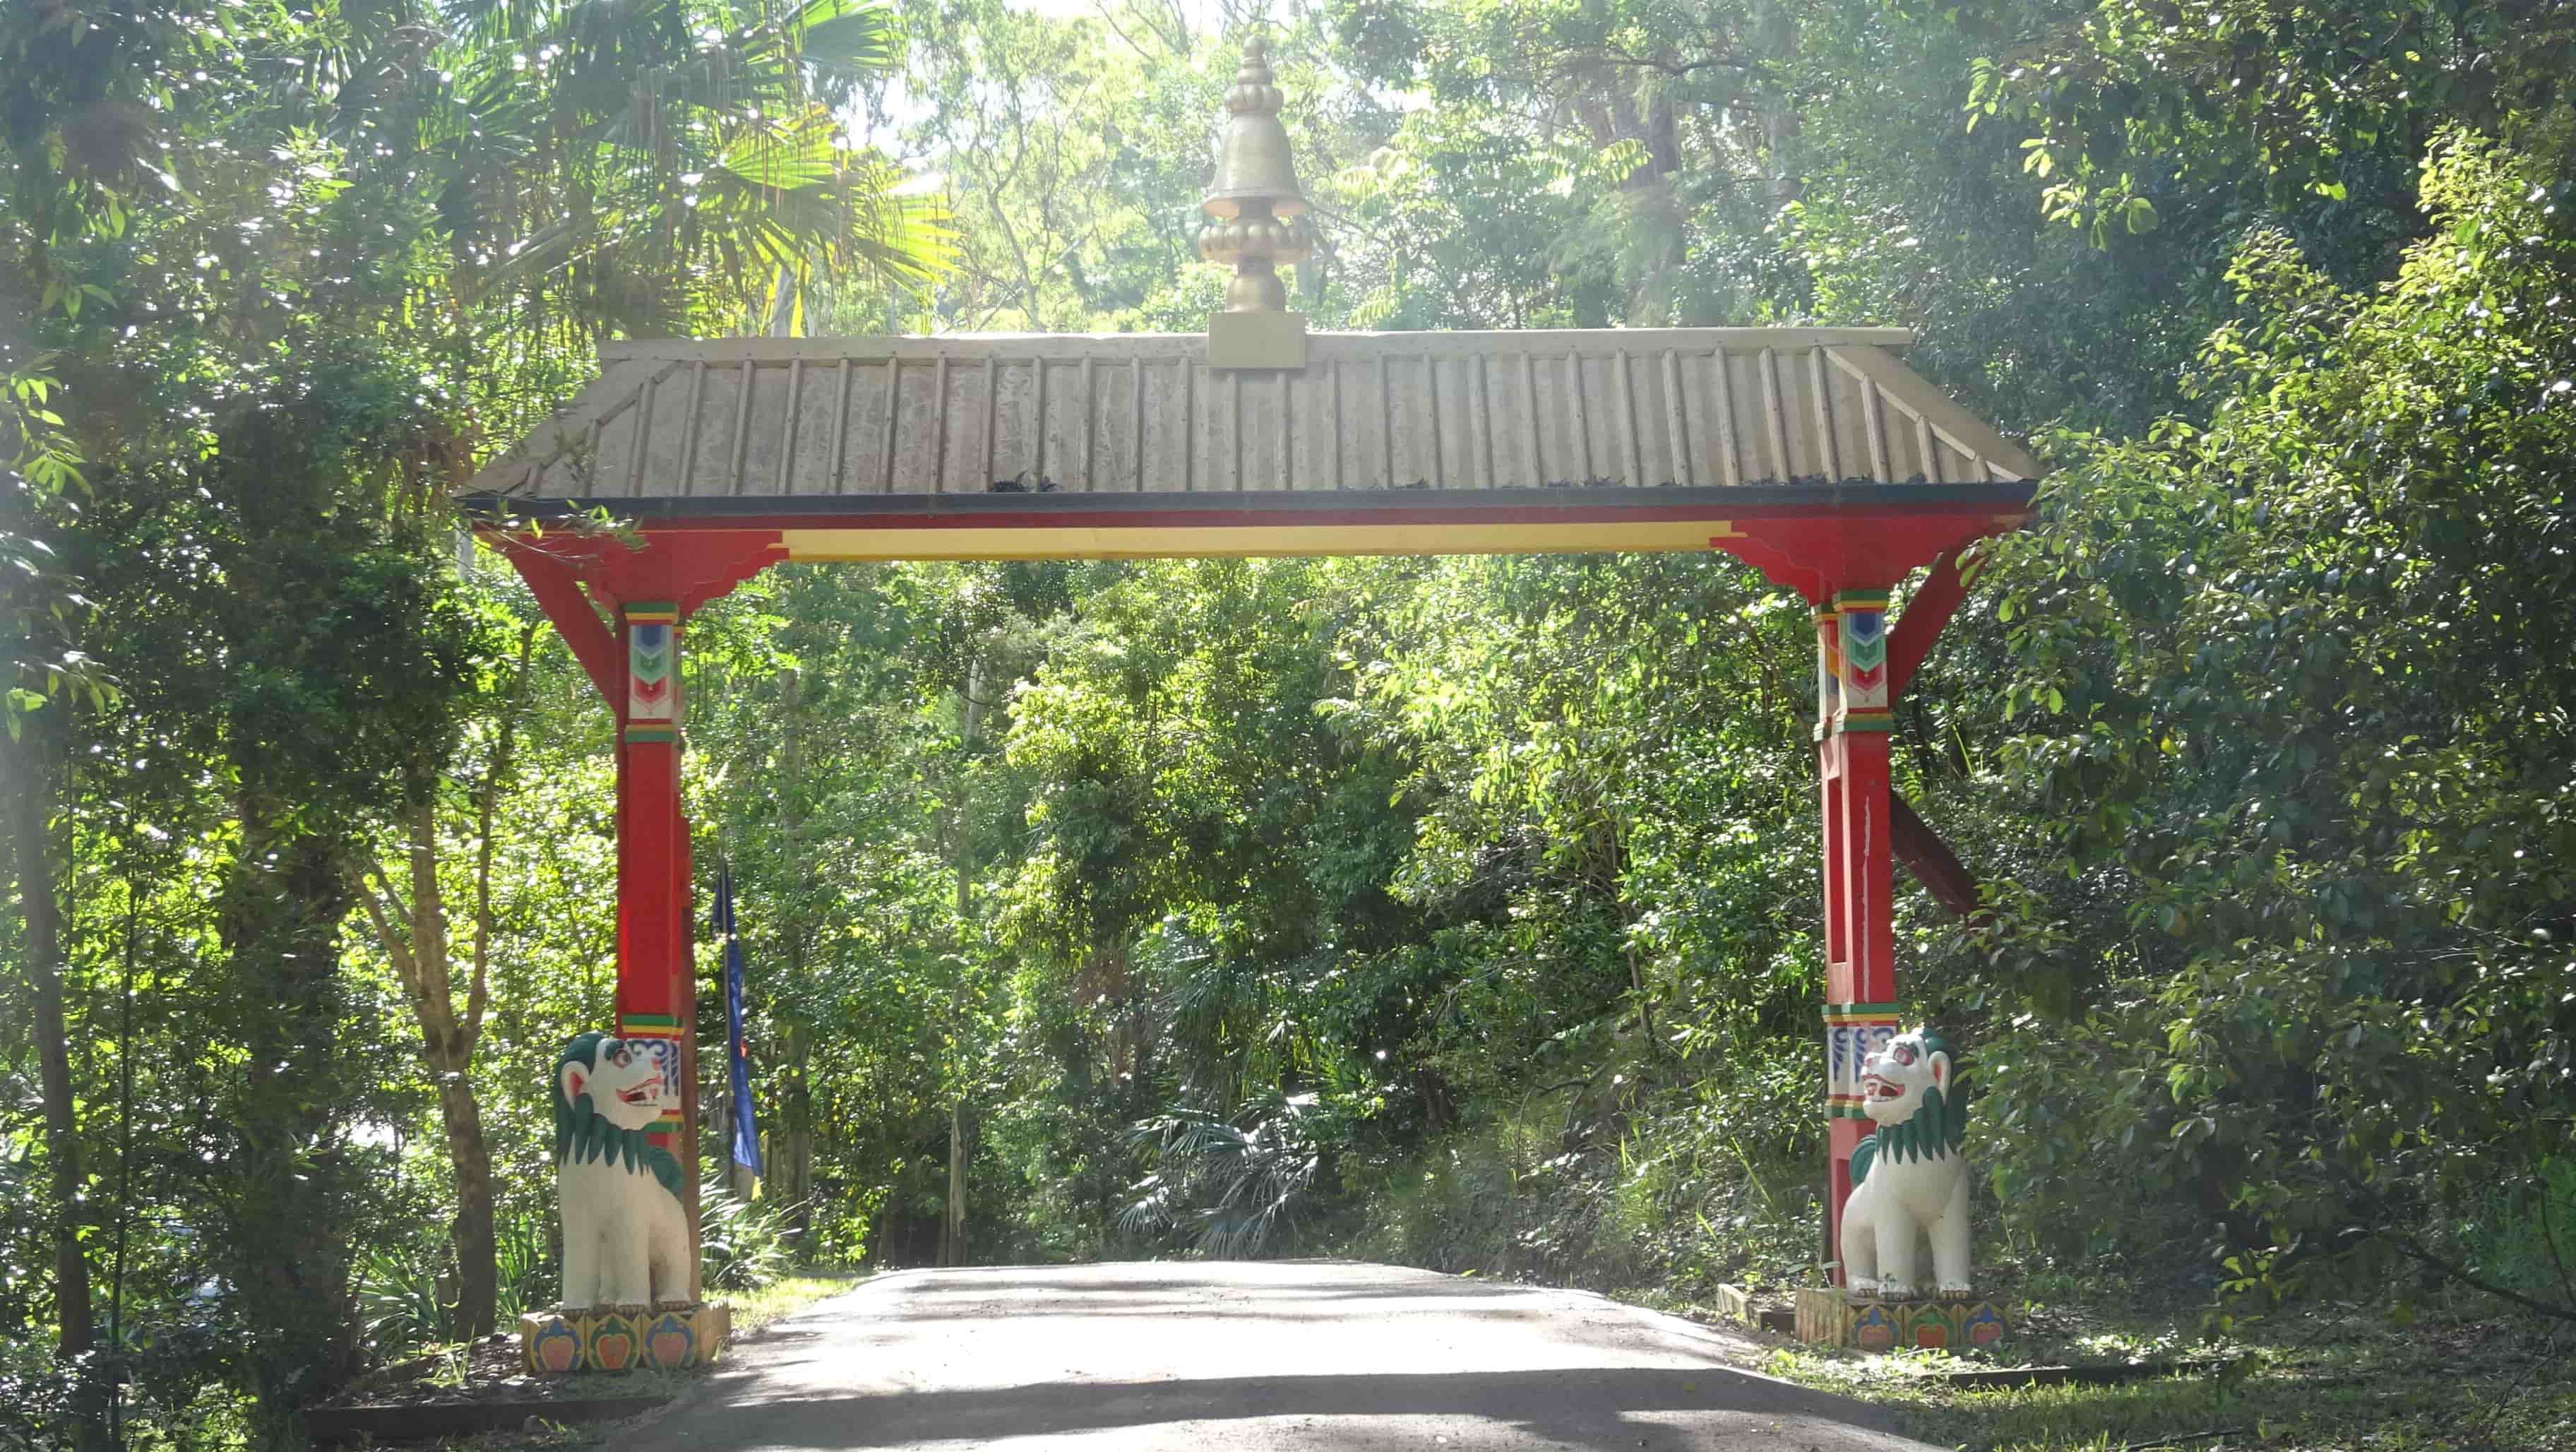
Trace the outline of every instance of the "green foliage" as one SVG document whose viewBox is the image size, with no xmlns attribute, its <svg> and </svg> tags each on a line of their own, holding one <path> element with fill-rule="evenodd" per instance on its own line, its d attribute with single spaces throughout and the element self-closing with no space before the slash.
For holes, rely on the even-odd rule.
<svg viewBox="0 0 2576 1452">
<path fill-rule="evenodd" d="M 918 288 L 945 267 L 950 243 L 945 216 L 881 155 L 849 145 L 833 107 L 847 104 L 900 53 L 894 14 L 876 0 L 816 0 L 783 10 L 719 0 L 660 0 L 644 7 L 569 0 L 553 4 L 466 4 L 449 54 L 456 88 L 422 115 L 416 162 L 434 169 L 439 217 L 457 240 L 475 239 L 457 281 L 470 292 L 523 291 L 583 334 L 602 329 L 662 335 L 729 314 L 764 331 L 799 321 L 803 292 L 821 276 Z"/>
<path fill-rule="evenodd" d="M 358 1301 L 358 1314 L 370 1343 L 384 1347 L 414 1347 L 435 1345 L 453 1341 L 452 1300 L 441 1283 L 442 1259 L 435 1250 L 424 1258 L 419 1247 L 403 1244 L 369 1246 L 360 1256 L 353 1275 Z"/>
<path fill-rule="evenodd" d="M 2199 386 L 2222 398 L 2206 428 L 2172 424 L 2144 441 L 2091 441 L 2049 488 L 2050 523 L 1998 548 L 2003 672 L 1959 706 L 2002 727 L 1991 780 L 2022 821 L 2052 946 L 2008 953 L 1963 978 L 1995 1008 L 2029 1007 L 1987 1051 L 1987 1119 L 2011 1202 L 2038 1229 L 2072 1149 L 2117 1145 L 2109 1164 L 2164 1185 L 2206 1184 L 2243 1235 L 2290 1250 L 2285 1266 L 2323 1273 L 2352 1251 L 2408 1248 L 2429 1215 L 2500 1185 L 2528 1184 L 2559 1139 L 2571 1029 L 2563 994 L 2568 835 L 2565 689 L 2553 668 L 2563 624 L 2531 604 L 2568 589 L 2563 459 L 2576 438 L 2566 301 L 2576 269 L 2558 181 L 2485 141 L 2455 136 L 2427 162 L 2423 189 L 2432 231 L 2384 292 L 2342 292 L 2275 238 L 2252 241 L 2232 270 L 2254 316 L 2211 337 Z M 2078 1072 L 2093 1090 L 2070 1116 L 2063 1083 Z"/>
<path fill-rule="evenodd" d="M 1343 1138 L 1315 1122 L 1318 1095 L 1283 1096 L 1274 1092 L 1238 1110 L 1233 1120 L 1181 1107 L 1137 1124 L 1133 1134 L 1148 1150 L 1153 1170 L 1135 1188 L 1136 1198 L 1120 1216 L 1120 1228 L 1131 1233 L 1171 1232 L 1185 1227 L 1193 1250 L 1214 1258 L 1254 1258 L 1284 1245 L 1308 1210 L 1330 1141 Z"/>
<path fill-rule="evenodd" d="M 1974 65 L 1967 106 L 1975 118 L 2005 116 L 2028 124 L 2025 168 L 2050 184 L 2043 200 L 2050 218 L 2089 227 L 2098 239 L 2114 227 L 2133 233 L 2155 229 L 2161 212 L 2244 201 L 2281 206 L 2318 197 L 2339 205 L 2389 167 L 2407 167 L 2446 123 L 2567 142 L 2567 80 L 2576 62 L 2576 26 L 2561 7 L 2431 3 L 2353 5 L 2294 12 L 2262 5 L 2177 6 L 2154 0 L 2109 0 L 2026 8 L 1974 7 L 1946 12 L 2001 48 Z"/>
<path fill-rule="evenodd" d="M 729 1291 L 755 1291 L 781 1280 L 793 1263 L 796 1233 L 790 1220 L 792 1208 L 737 1195 L 716 1178 L 702 1183 L 700 1199 L 700 1239 L 703 1275 L 708 1288 Z"/>
</svg>

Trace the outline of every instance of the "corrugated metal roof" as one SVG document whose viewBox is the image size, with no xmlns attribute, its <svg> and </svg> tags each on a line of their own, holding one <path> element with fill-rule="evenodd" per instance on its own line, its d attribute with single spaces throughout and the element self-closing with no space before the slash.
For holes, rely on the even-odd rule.
<svg viewBox="0 0 2576 1452">
<path fill-rule="evenodd" d="M 1785 328 L 1314 334 L 1307 368 L 1295 372 L 1210 370 L 1202 335 L 1012 335 L 615 343 L 602 348 L 603 373 L 562 412 L 478 473 L 460 493 L 548 499 L 788 499 L 832 496 L 990 494 L 998 481 L 1059 493 L 1238 494 L 1422 487 L 1458 491 L 1590 484 L 1706 487 L 1805 480 L 1983 484 L 2036 477 L 2035 463 L 1904 366 L 1890 350 L 1910 341 L 1904 330 Z"/>
</svg>

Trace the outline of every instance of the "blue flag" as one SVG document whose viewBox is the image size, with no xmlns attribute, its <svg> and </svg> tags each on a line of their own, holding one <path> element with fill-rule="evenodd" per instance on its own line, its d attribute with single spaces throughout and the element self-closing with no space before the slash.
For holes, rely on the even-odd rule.
<svg viewBox="0 0 2576 1452">
<path fill-rule="evenodd" d="M 732 1122 L 731 1159 L 758 1175 L 761 1171 L 757 1125 L 749 1078 L 749 1067 L 745 1032 L 745 960 L 736 925 L 729 866 L 720 866 L 714 925 L 724 950 Z"/>
</svg>

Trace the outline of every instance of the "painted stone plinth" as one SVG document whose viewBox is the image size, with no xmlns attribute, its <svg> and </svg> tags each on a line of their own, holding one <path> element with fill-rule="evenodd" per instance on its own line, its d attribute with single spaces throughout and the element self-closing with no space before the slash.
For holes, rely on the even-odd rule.
<svg viewBox="0 0 2576 1452">
<path fill-rule="evenodd" d="M 1881 1352 L 1907 1346 L 1956 1350 L 1993 1345 L 2009 1335 L 2009 1325 L 1999 1301 L 1980 1297 L 1889 1300 L 1854 1298 L 1841 1289 L 1806 1289 L 1795 1292 L 1795 1334 L 1800 1341 Z"/>
<path fill-rule="evenodd" d="M 562 1374 L 576 1372 L 622 1372 L 641 1368 L 680 1369 L 714 1364 L 729 1333 L 730 1305 L 717 1302 L 637 1312 L 607 1306 L 571 1313 L 550 1310 L 521 1316 L 519 1332 L 526 1366 L 531 1374 Z"/>
</svg>

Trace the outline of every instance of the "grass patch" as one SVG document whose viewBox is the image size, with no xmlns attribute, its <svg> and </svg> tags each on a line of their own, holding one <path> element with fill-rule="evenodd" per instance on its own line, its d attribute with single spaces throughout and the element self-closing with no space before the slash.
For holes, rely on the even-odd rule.
<svg viewBox="0 0 2576 1452">
<path fill-rule="evenodd" d="M 858 1273 L 819 1273 L 785 1276 L 757 1290 L 724 1292 L 721 1297 L 732 1304 L 732 1325 L 737 1334 L 748 1333 L 857 1286 L 868 1277 Z"/>
<path fill-rule="evenodd" d="M 1939 1351 L 1879 1355 L 1801 1347 L 1777 1350 L 1763 1369 L 1787 1379 L 1897 1408 L 1913 1437 L 1969 1452 L 2113 1452 L 2126 1448 L 2265 1449 L 2269 1452 L 2576 1452 L 2576 1384 L 2566 1375 L 2571 1339 L 2562 1329 L 2522 1319 L 2428 1319 L 2402 1324 L 2384 1313 L 2341 1304 L 2312 1308 L 2214 1342 L 2175 1333 L 2199 1320 L 2199 1306 L 2176 1304 L 2161 1316 L 2094 1307 L 2040 1313 L 2033 1331 L 1990 1356 L 1955 1359 Z M 2074 1364 L 2185 1360 L 2214 1366 L 2204 1373 L 2113 1385 L 1963 1391 L 1935 1373 L 1981 1365 Z"/>
</svg>

